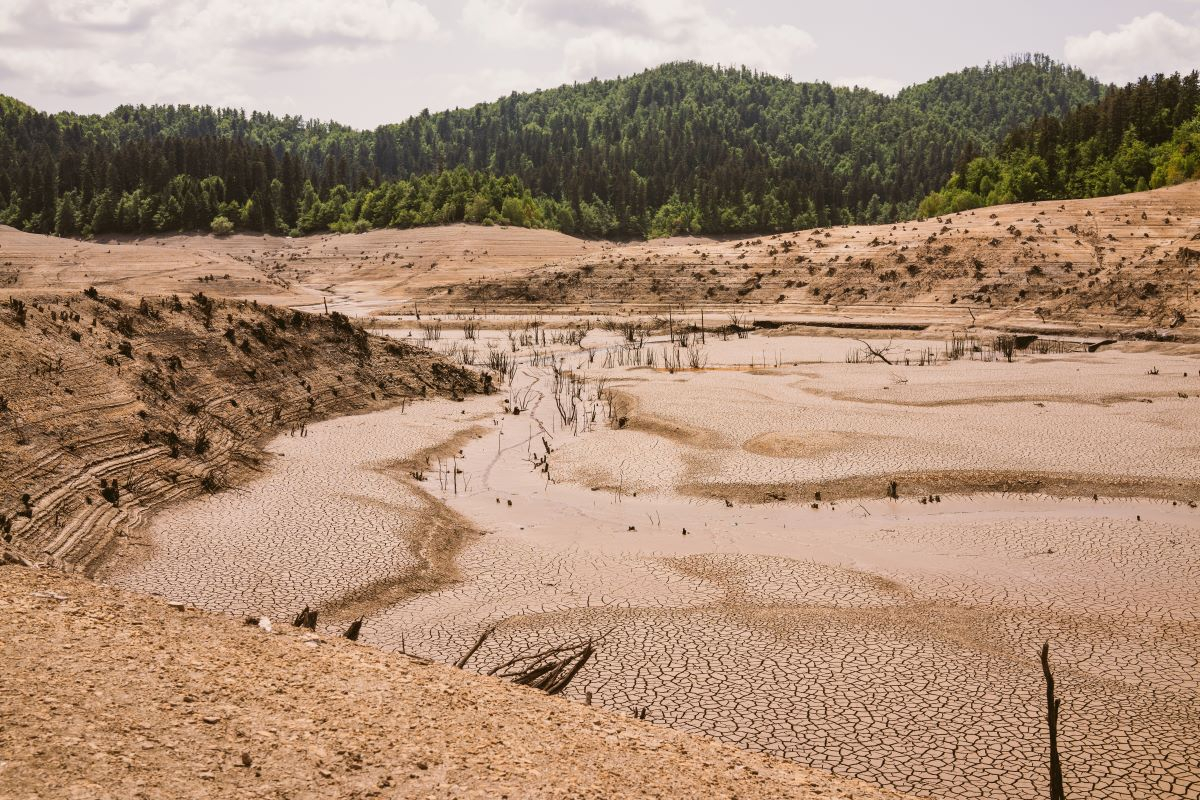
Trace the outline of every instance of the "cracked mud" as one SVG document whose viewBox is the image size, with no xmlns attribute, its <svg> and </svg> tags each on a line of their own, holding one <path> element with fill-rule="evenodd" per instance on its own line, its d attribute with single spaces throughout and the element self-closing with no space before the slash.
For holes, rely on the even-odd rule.
<svg viewBox="0 0 1200 800">
<path fill-rule="evenodd" d="M 364 612 L 363 642 L 445 661 L 457 659 L 488 625 L 499 626 L 471 662 L 480 671 L 518 649 L 575 638 L 600 638 L 600 654 L 567 693 L 622 712 L 645 707 L 649 720 L 918 795 L 963 798 L 1037 798 L 1044 779 L 1044 692 L 1036 650 L 1049 639 L 1063 706 L 1060 744 L 1070 793 L 1091 798 L 1200 797 L 1200 541 L 1197 354 L 1182 347 L 1148 353 L 1133 346 L 1089 354 L 1021 355 L 1015 363 L 967 359 L 924 368 L 835 362 L 854 340 L 777 336 L 706 342 L 706 370 L 602 367 L 617 338 L 594 330 L 581 346 L 552 350 L 564 369 L 588 380 L 573 424 L 561 417 L 549 365 L 528 352 L 501 396 L 429 403 L 312 425 L 306 437 L 279 437 L 267 449 L 281 454 L 265 476 L 239 490 L 167 510 L 118 559 L 109 581 L 215 610 L 289 617 L 304 605 L 317 607 L 331 632 Z M 483 331 L 485 340 L 507 346 L 502 332 Z M 596 393 L 599 377 L 608 379 L 609 401 Z M 895 479 L 898 500 L 884 496 Z"/>
</svg>

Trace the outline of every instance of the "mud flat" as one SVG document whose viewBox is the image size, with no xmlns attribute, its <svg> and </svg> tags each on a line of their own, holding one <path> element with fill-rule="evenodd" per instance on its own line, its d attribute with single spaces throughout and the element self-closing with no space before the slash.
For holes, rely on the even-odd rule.
<svg viewBox="0 0 1200 800">
<path fill-rule="evenodd" d="M 1014 363 L 966 356 L 930 366 L 845 363 L 855 338 L 759 335 L 702 342 L 703 368 L 661 368 L 676 346 L 657 333 L 640 345 L 642 364 L 617 363 L 630 348 L 610 331 L 592 331 L 578 344 L 517 348 L 521 362 L 500 395 L 461 403 L 440 401 L 310 426 L 307 437 L 281 437 L 274 468 L 244 490 L 168 511 L 154 519 L 139 557 L 119 562 L 109 580 L 221 611 L 289 616 L 305 604 L 320 607 L 330 631 L 364 613 L 363 641 L 440 660 L 454 660 L 490 625 L 498 628 L 468 666 L 482 672 L 519 650 L 583 637 L 600 640 L 601 652 L 568 694 L 623 713 L 646 708 L 646 719 L 926 797 L 1040 797 L 1044 772 L 1043 691 L 1036 649 L 1049 639 L 1064 705 L 1061 745 L 1069 790 L 1087 798 L 1200 797 L 1200 588 L 1200 416 L 1200 359 L 1188 348 L 1129 346 L 1087 354 L 1018 354 Z M 472 348 L 508 348 L 501 321 L 490 318 Z M 890 344 L 915 353 L 942 343 L 915 337 Z M 461 354 L 462 339 L 448 335 L 432 344 Z"/>
<path fill-rule="evenodd" d="M 476 398 L 462 402 L 423 402 L 369 415 L 332 420 L 274 440 L 267 449 L 277 462 L 266 477 L 238 490 L 184 504 L 155 519 L 147 531 L 110 566 L 106 579 L 115 585 L 149 591 L 203 607 L 235 614 L 264 614 L 276 619 L 290 618 L 305 605 L 319 607 L 330 624 L 418 590 L 430 590 L 458 579 L 455 557 L 469 538 L 479 535 L 409 478 L 409 461 L 442 443 L 447 431 L 466 430 L 492 414 L 494 398 Z"/>
</svg>

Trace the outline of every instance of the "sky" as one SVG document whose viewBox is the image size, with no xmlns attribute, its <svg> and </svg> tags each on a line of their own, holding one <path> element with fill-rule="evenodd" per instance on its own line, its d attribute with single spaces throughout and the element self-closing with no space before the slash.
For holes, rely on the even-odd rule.
<svg viewBox="0 0 1200 800">
<path fill-rule="evenodd" d="M 890 93 L 933 76 L 1025 52 L 1041 52 L 1081 68 L 1104 81 L 1121 83 L 1152 73 L 1200 68 L 1200 0 L 1049 0 L 976 3 L 767 0 L 368 0 L 0 0 L 0 91 L 43 110 L 103 113 L 123 103 L 193 103 L 286 113 L 365 127 L 401 120 L 424 109 L 434 111 L 492 100 L 509 93 L 634 73 L 667 61 L 694 60 L 712 64 L 742 65 L 790 78 L 863 86 Z"/>
</svg>

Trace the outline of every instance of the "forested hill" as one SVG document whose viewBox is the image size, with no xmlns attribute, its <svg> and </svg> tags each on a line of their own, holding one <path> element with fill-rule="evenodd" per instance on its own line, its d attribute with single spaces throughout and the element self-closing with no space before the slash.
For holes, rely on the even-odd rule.
<svg viewBox="0 0 1200 800">
<path fill-rule="evenodd" d="M 982 156 L 960 166 L 941 190 L 926 196 L 919 210 L 924 218 L 981 206 L 1047 199 L 1085 198 L 1158 188 L 1200 178 L 1200 74 L 1194 71 L 1187 75 L 1156 75 L 1108 92 L 1100 102 L 1077 108 L 1064 117 L 1047 116 L 1010 131 L 996 153 Z"/>
<path fill-rule="evenodd" d="M 206 107 L 126 106 L 104 116 L 48 115 L 0 97 L 0 221 L 31 231 L 66 235 L 237 228 L 295 233 L 465 221 L 550 227 L 587 236 L 645 237 L 671 234 L 773 231 L 844 222 L 882 222 L 914 214 L 919 201 L 978 155 L 992 155 L 1009 128 L 1047 116 L 1058 117 L 1101 98 L 1104 88 L 1083 74 L 1039 56 L 1026 56 L 937 78 L 891 98 L 871 91 L 797 82 L 740 69 L 716 69 L 693 63 L 670 64 L 629 77 L 521 94 L 465 109 L 420 115 L 369 131 L 287 117 Z"/>
</svg>

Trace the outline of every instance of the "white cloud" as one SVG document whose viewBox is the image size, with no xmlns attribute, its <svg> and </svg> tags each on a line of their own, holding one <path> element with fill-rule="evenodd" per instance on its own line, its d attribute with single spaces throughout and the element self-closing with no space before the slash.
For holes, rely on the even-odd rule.
<svg viewBox="0 0 1200 800">
<path fill-rule="evenodd" d="M 49 0 L 42 12 L 29 0 L 0 0 L 0 72 L 36 91 L 72 96 L 111 93 L 136 102 L 178 101 L 242 104 L 252 100 L 243 89 L 248 74 L 366 59 L 387 52 L 401 43 L 430 38 L 438 32 L 437 18 L 418 0 L 343 0 L 335 4 L 318 0 Z"/>
<path fill-rule="evenodd" d="M 1094 74 L 1105 81 L 1126 82 L 1145 74 L 1160 72 L 1189 71 L 1197 67 L 1200 60 L 1200 26 L 1184 24 L 1160 12 L 1157 11 L 1138 17 L 1110 32 L 1093 31 L 1085 35 L 1067 37 L 1064 49 L 1066 60 Z"/>
<path fill-rule="evenodd" d="M 86 28 L 111 29 L 125 29 L 135 24 L 146 15 L 154 12 L 158 4 L 157 0 L 49 0 L 47 7 L 51 17 L 59 22 Z"/>
<path fill-rule="evenodd" d="M 908 84 L 897 79 L 873 75 L 861 75 L 857 76 L 839 77 L 829 82 L 836 86 L 858 87 L 872 90 L 890 96 L 894 96 Z"/>
<path fill-rule="evenodd" d="M 561 52 L 563 76 L 572 80 L 634 72 L 670 60 L 688 60 L 747 66 L 782 75 L 790 73 L 799 58 L 816 47 L 810 34 L 789 24 L 763 26 L 749 25 L 731 13 L 718 14 L 701 2 L 682 0 L 597 0 L 585 4 L 556 0 L 468 0 L 463 9 L 463 21 L 493 43 L 556 48 Z"/>
<path fill-rule="evenodd" d="M 173 6 L 170 18 L 179 25 L 199 24 L 213 34 L 220 33 L 241 42 L 275 42 L 292 45 L 321 45 L 355 49 L 380 43 L 393 43 L 430 35 L 437 30 L 437 21 L 427 8 L 414 0 L 350 0 L 333 4 L 320 0 L 257 0 L 253 3 L 242 0 L 195 1 Z"/>
</svg>

